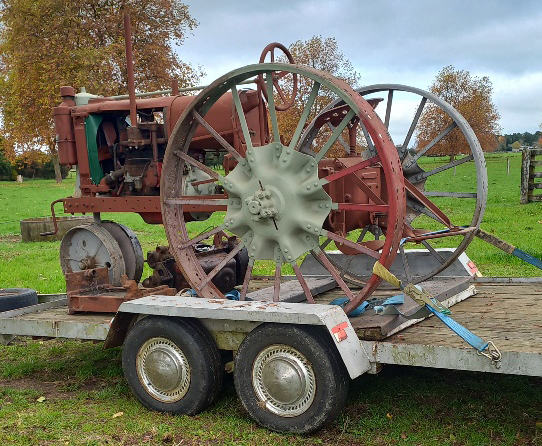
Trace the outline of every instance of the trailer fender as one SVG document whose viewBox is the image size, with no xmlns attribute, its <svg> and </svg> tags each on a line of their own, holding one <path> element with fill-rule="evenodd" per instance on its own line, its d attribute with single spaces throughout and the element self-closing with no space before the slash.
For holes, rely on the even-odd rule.
<svg viewBox="0 0 542 446">
<path fill-rule="evenodd" d="M 198 319 L 212 332 L 249 332 L 261 323 L 272 323 L 324 326 L 336 346 L 352 380 L 371 369 L 369 357 L 343 310 L 336 306 L 317 304 L 251 301 L 233 301 L 222 299 L 211 299 L 194 297 L 162 296 L 153 295 L 122 303 L 113 321 L 106 342 L 107 347 L 121 345 L 131 325 L 142 315 L 149 315 L 193 318 Z M 236 349 L 234 344 L 230 349 Z"/>
</svg>

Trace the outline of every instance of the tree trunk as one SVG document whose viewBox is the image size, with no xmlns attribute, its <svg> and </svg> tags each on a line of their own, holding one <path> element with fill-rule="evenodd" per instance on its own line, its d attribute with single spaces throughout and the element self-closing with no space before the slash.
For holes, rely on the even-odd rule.
<svg viewBox="0 0 542 446">
<path fill-rule="evenodd" d="M 62 175 L 60 166 L 58 153 L 56 145 L 56 138 L 50 138 L 48 144 L 54 168 L 55 175 L 55 179 L 57 183 L 61 183 L 62 181 Z"/>
<path fill-rule="evenodd" d="M 58 155 L 52 155 L 52 159 L 55 173 L 55 179 L 57 183 L 61 183 L 62 181 L 62 175 L 60 166 L 59 159 Z"/>
</svg>

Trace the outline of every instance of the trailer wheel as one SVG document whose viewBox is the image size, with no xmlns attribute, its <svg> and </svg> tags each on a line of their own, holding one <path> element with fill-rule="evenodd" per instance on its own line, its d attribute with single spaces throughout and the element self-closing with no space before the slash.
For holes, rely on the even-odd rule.
<svg viewBox="0 0 542 446">
<path fill-rule="evenodd" d="M 218 349 L 212 338 L 198 323 L 191 320 L 150 316 L 141 320 L 131 329 L 126 338 L 122 354 L 123 369 L 127 381 L 138 400 L 147 408 L 161 412 L 189 415 L 197 414 L 214 402 L 219 393 L 222 382 L 222 368 Z"/>
<path fill-rule="evenodd" d="M 277 324 L 266 324 L 257 328 L 246 337 L 239 349 L 236 357 L 234 375 L 236 390 L 243 405 L 252 418 L 266 428 L 280 432 L 307 433 L 315 431 L 336 417 L 345 404 L 349 385 L 349 378 L 343 362 L 329 339 L 318 328 Z"/>
<path fill-rule="evenodd" d="M 37 292 L 35 290 L 26 288 L 8 288 L 6 289 L 0 289 L 0 312 L 11 310 L 38 304 Z"/>
</svg>

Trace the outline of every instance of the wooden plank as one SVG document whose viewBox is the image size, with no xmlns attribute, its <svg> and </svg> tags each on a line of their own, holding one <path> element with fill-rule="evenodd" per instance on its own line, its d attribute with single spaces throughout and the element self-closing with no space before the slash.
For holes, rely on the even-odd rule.
<svg viewBox="0 0 542 446">
<path fill-rule="evenodd" d="M 281 284 L 280 291 L 280 301 L 285 302 L 302 302 L 306 300 L 306 296 L 298 280 L 291 280 Z M 324 278 L 307 278 L 306 281 L 313 296 L 324 293 L 338 287 L 334 279 L 329 277 Z M 257 290 L 247 294 L 247 298 L 256 301 L 272 301 L 274 292 L 273 281 L 271 281 L 271 285 Z"/>
</svg>

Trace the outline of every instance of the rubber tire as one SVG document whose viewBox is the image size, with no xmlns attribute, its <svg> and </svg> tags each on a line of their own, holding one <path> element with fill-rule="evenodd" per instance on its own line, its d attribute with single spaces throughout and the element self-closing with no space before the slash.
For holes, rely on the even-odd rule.
<svg viewBox="0 0 542 446">
<path fill-rule="evenodd" d="M 0 289 L 0 312 L 7 311 L 20 308 L 38 304 L 38 298 L 36 290 L 25 288 L 8 288 L 6 289 Z M 7 295 L 2 295 L 5 293 L 10 293 Z"/>
<path fill-rule="evenodd" d="M 250 333 L 244 340 L 240 346 L 236 356 L 234 372 L 234 379 L 237 393 L 244 407 L 252 418 L 265 428 L 275 431 L 302 434 L 310 433 L 319 429 L 327 423 L 335 419 L 346 403 L 350 379 L 336 348 L 326 332 L 317 327 L 282 324 L 263 324 Z M 258 399 L 252 383 L 253 364 L 258 354 L 265 348 L 275 344 L 287 345 L 296 349 L 305 356 L 312 365 L 316 381 L 316 394 L 313 402 L 305 412 L 295 417 L 282 417 L 267 410 Z"/>
<path fill-rule="evenodd" d="M 155 411 L 186 415 L 194 415 L 204 410 L 216 400 L 221 390 L 223 373 L 223 368 L 218 348 L 208 332 L 196 321 L 189 319 L 184 319 L 155 316 L 149 316 L 137 322 L 128 334 L 123 345 L 122 362 L 125 377 L 136 398 L 146 407 Z M 182 399 L 173 403 L 167 403 L 157 400 L 148 393 L 141 384 L 136 369 L 136 359 L 139 349 L 145 342 L 154 337 L 162 337 L 171 340 L 183 351 L 190 365 L 191 371 L 191 381 L 188 391 Z"/>
</svg>

